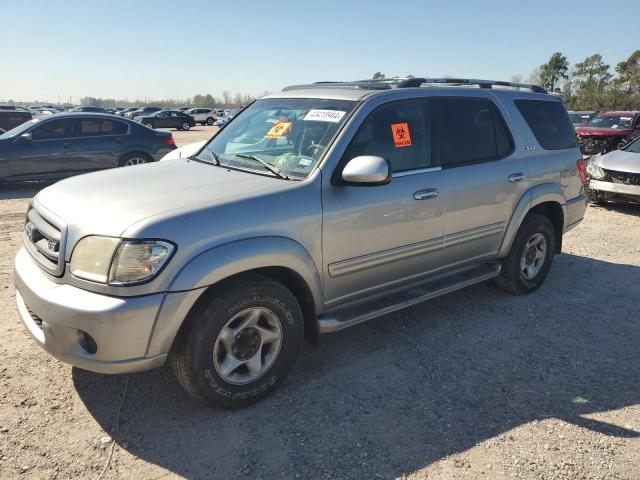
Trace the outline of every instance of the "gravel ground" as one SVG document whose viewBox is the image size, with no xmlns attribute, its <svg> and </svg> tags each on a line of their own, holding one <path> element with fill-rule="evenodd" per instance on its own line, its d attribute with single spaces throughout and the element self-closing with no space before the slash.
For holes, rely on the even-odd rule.
<svg viewBox="0 0 640 480">
<path fill-rule="evenodd" d="M 209 409 L 196 404 L 181 390 L 168 368 L 124 376 L 107 376 L 74 369 L 51 358 L 32 343 L 16 315 L 11 260 L 19 246 L 24 212 L 37 187 L 23 186 L 0 190 L 0 351 L 0 478 L 98 478 L 113 448 L 113 456 L 103 478 L 276 478 L 331 479 L 422 478 L 507 479 L 640 479 L 640 209 L 620 206 L 588 209 L 585 221 L 565 237 L 564 253 L 556 257 L 550 276 L 541 289 L 525 298 L 507 295 L 485 283 L 323 338 L 318 348 L 306 346 L 289 380 L 275 395 L 248 409 L 232 412 Z M 174 134 L 194 141 L 196 131 Z"/>
</svg>

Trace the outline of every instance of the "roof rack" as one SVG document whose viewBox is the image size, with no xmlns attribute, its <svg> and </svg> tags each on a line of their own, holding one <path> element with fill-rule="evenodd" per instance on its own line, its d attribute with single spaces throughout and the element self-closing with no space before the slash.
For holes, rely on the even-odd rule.
<svg viewBox="0 0 640 480">
<path fill-rule="evenodd" d="M 319 88 L 319 87 L 374 90 L 386 90 L 394 88 L 404 88 L 427 87 L 436 85 L 457 86 L 476 86 L 480 88 L 484 88 L 491 89 L 495 87 L 502 87 L 518 89 L 526 89 L 536 93 L 548 93 L 545 89 L 537 85 L 499 81 L 470 79 L 448 78 L 397 77 L 385 79 L 370 79 L 354 81 L 323 81 L 310 84 L 291 85 L 283 88 L 283 91 Z"/>
<path fill-rule="evenodd" d="M 446 78 L 425 78 L 422 86 L 429 86 L 429 84 L 445 84 L 451 86 L 476 86 L 483 88 L 491 89 L 496 86 L 501 87 L 505 87 L 519 89 L 526 89 L 536 93 L 549 93 L 545 89 L 537 85 L 502 81 L 470 79 Z"/>
</svg>

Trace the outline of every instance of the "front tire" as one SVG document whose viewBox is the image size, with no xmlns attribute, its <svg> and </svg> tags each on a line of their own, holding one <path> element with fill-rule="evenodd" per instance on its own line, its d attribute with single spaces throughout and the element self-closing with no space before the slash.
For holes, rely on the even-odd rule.
<svg viewBox="0 0 640 480">
<path fill-rule="evenodd" d="M 272 393 L 285 379 L 292 367 L 302 344 L 304 327 L 301 309 L 294 295 L 280 283 L 270 278 L 256 275 L 228 283 L 224 288 L 215 291 L 215 296 L 206 299 L 189 315 L 178 336 L 170 355 L 170 361 L 176 377 L 186 391 L 194 398 L 208 405 L 233 409 L 247 406 L 258 401 Z"/>
<path fill-rule="evenodd" d="M 214 123 L 214 119 L 210 117 L 209 116 L 206 120 L 206 124 L 210 126 L 212 126 Z"/>
<path fill-rule="evenodd" d="M 556 247 L 555 228 L 548 218 L 542 215 L 529 213 L 517 233 L 508 255 L 502 261 L 502 269 L 500 275 L 495 279 L 495 283 L 504 290 L 517 295 L 527 294 L 539 288 L 548 274 L 551 267 Z"/>
</svg>

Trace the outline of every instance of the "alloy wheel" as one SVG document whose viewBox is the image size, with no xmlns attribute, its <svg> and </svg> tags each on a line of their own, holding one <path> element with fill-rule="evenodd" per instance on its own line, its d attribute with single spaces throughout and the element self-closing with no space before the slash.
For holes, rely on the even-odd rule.
<svg viewBox="0 0 640 480">
<path fill-rule="evenodd" d="M 222 379 L 231 384 L 244 384 L 252 382 L 263 376 L 274 363 L 278 356 L 282 341 L 282 327 L 278 316 L 269 309 L 261 307 L 253 307 L 244 310 L 233 316 L 223 327 L 215 340 L 213 352 L 213 361 L 215 369 Z"/>
</svg>

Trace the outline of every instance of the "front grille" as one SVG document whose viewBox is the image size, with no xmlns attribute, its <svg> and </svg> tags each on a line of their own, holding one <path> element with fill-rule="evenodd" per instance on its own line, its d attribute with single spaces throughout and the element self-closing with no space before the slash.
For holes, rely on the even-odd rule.
<svg viewBox="0 0 640 480">
<path fill-rule="evenodd" d="M 613 183 L 622 184 L 627 185 L 640 186 L 640 174 L 636 173 L 621 172 L 612 170 L 603 169 L 605 176 L 604 180 Z"/>
<path fill-rule="evenodd" d="M 60 221 L 41 211 L 35 206 L 31 206 L 28 211 L 24 227 L 24 242 L 27 249 L 35 260 L 47 271 L 55 275 L 61 275 L 64 269 L 64 234 L 66 229 Z"/>
</svg>

